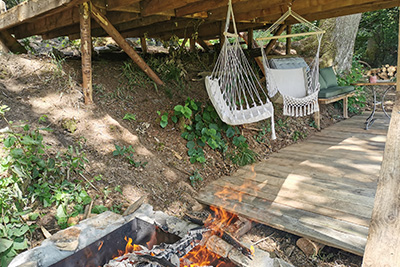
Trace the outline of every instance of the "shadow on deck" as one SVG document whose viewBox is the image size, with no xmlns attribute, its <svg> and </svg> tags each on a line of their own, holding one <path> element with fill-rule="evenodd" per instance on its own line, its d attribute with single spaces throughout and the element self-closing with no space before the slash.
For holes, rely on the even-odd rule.
<svg viewBox="0 0 400 267">
<path fill-rule="evenodd" d="M 241 168 L 234 175 L 223 177 L 215 181 L 202 190 L 197 198 L 201 202 L 209 205 L 222 207 L 227 210 L 272 227 L 360 255 L 363 255 L 368 233 L 368 229 L 371 218 L 378 178 L 381 165 L 389 121 L 382 113 L 377 113 L 374 125 L 367 131 L 363 129 L 366 115 L 360 115 L 338 123 L 321 131 L 305 141 L 287 147 L 271 155 L 269 159 L 254 165 Z"/>
</svg>

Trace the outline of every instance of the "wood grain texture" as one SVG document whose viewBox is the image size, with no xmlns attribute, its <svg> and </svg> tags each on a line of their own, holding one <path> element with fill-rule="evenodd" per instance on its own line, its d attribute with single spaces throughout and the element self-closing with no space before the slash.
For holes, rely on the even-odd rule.
<svg viewBox="0 0 400 267">
<path fill-rule="evenodd" d="M 370 132 L 363 129 L 364 122 L 368 114 L 358 116 L 345 120 L 325 129 L 304 141 L 289 146 L 271 155 L 269 159 L 255 165 L 242 167 L 234 175 L 222 177 L 209 185 L 199 195 L 197 199 L 201 202 L 210 205 L 219 206 L 251 219 L 288 232 L 328 245 L 342 249 L 359 255 L 363 254 L 373 209 L 377 183 L 385 146 L 388 123 L 383 113 L 376 113 L 377 119 Z"/>
<path fill-rule="evenodd" d="M 400 255 L 399 251 L 400 245 L 400 157 L 400 91 L 397 91 L 395 106 L 393 111 L 388 134 L 388 142 L 386 143 L 384 157 L 380 174 L 376 196 L 369 233 L 368 240 L 364 256 L 363 267 L 400 266 Z"/>
</svg>

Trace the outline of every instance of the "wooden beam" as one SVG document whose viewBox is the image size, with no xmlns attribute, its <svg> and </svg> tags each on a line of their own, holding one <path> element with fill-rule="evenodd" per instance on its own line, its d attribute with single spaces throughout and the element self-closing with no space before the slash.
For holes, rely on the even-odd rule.
<svg viewBox="0 0 400 267">
<path fill-rule="evenodd" d="M 214 0 L 204 0 L 202 1 L 198 1 L 179 8 L 176 8 L 176 16 L 180 17 L 190 15 L 204 11 L 208 11 L 212 12 L 211 10 L 222 7 L 226 8 L 225 9 L 225 17 L 228 3 L 228 1 Z M 246 1 L 248 0 L 232 0 L 233 5 L 235 2 Z"/>
<path fill-rule="evenodd" d="M 190 52 L 194 52 L 195 51 L 195 47 L 196 41 L 193 37 L 191 38 L 190 39 Z"/>
<path fill-rule="evenodd" d="M 91 23 L 89 7 L 89 2 L 80 5 L 80 21 L 81 45 L 82 77 L 83 83 L 82 81 L 82 86 L 84 97 L 85 104 L 93 104 L 92 89 L 92 67 L 91 58 L 92 56 Z"/>
<path fill-rule="evenodd" d="M 139 5 L 140 0 L 107 0 L 106 3 L 106 10 L 109 11 L 116 11 L 135 12 L 140 13 L 140 3 Z"/>
<path fill-rule="evenodd" d="M 254 32 L 253 28 L 251 28 L 248 30 L 247 39 L 247 43 L 248 49 L 253 49 L 254 47 Z"/>
<path fill-rule="evenodd" d="M 25 53 L 27 52 L 25 48 L 7 31 L 5 30 L 1 31 L 0 32 L 0 42 L 12 52 L 15 53 Z"/>
<path fill-rule="evenodd" d="M 197 38 L 196 41 L 206 52 L 210 51 L 210 47 L 208 45 L 203 39 L 199 38 Z"/>
<path fill-rule="evenodd" d="M 123 12 L 119 12 L 109 11 L 107 17 L 113 25 L 125 25 L 133 22 L 139 20 L 139 14 L 133 13 Z M 45 39 L 50 39 L 61 36 L 74 36 L 73 40 L 79 38 L 78 32 L 79 25 L 72 25 L 65 27 L 46 32 L 42 37 Z M 91 24 L 92 30 L 92 37 L 98 36 L 105 35 L 105 31 L 102 28 L 98 23 L 95 22 Z"/>
<path fill-rule="evenodd" d="M 133 60 L 156 84 L 161 85 L 165 85 L 161 80 L 138 54 L 134 50 L 121 35 L 104 15 L 100 13 L 98 9 L 92 5 L 91 8 L 91 12 L 92 16 L 101 26 Z"/>
<path fill-rule="evenodd" d="M 146 37 L 142 36 L 144 37 L 140 37 L 140 41 L 143 54 L 146 54 L 148 52 L 147 49 L 148 51 L 147 46 Z"/>
<path fill-rule="evenodd" d="M 162 12 L 169 10 L 173 10 L 177 8 L 182 7 L 190 3 L 196 2 L 200 0 L 176 0 L 172 1 L 160 0 L 145 0 L 141 2 L 141 6 L 142 12 L 141 11 L 142 16 L 147 16 L 161 13 Z"/>
<path fill-rule="evenodd" d="M 56 9 L 65 10 L 84 2 L 86 0 L 60 0 L 56 1 L 52 0 L 42 0 L 38 1 L 26 1 L 11 9 L 8 12 L 0 14 L 0 29 L 6 29 L 19 24 L 22 22 L 40 15 L 44 15 L 46 12 L 53 11 Z"/>
<path fill-rule="evenodd" d="M 286 55 L 290 55 L 291 48 L 292 38 L 287 38 L 286 41 Z M 290 25 L 288 25 L 286 31 L 289 36 L 292 32 L 292 26 Z"/>
<path fill-rule="evenodd" d="M 64 36 L 69 35 L 75 33 L 79 33 L 79 8 L 72 8 L 70 9 L 47 17 L 42 19 L 38 19 L 35 23 L 25 23 L 14 28 L 13 31 L 15 35 L 18 39 L 24 38 L 33 35 L 39 35 L 43 34 L 45 39 L 49 39 L 60 36 Z M 129 22 L 135 20 L 139 18 L 139 14 L 135 13 L 121 12 L 112 12 L 112 11 L 107 14 L 108 19 L 114 24 L 119 24 Z M 96 22 L 91 25 L 92 29 L 101 28 Z"/>
</svg>

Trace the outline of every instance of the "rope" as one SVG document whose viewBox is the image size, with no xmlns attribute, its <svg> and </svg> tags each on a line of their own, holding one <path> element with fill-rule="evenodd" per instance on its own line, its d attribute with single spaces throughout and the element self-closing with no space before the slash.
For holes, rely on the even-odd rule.
<svg viewBox="0 0 400 267">
<path fill-rule="evenodd" d="M 262 60 L 266 78 L 266 84 L 269 96 L 274 97 L 278 92 L 282 95 L 283 101 L 283 114 L 287 116 L 305 116 L 313 113 L 319 111 L 318 101 L 319 85 L 319 55 L 321 44 L 321 42 L 324 31 L 311 23 L 296 13 L 289 7 L 288 11 L 277 20 L 266 32 L 268 35 L 273 33 L 289 16 L 291 16 L 301 23 L 309 27 L 309 29 L 315 31 L 318 42 L 314 59 L 305 71 L 304 81 L 299 81 L 297 87 L 291 88 L 291 92 L 281 93 L 283 84 L 277 84 L 275 75 L 272 70 L 262 45 L 260 45 L 261 48 Z M 303 89 L 302 84 L 306 84 L 303 97 L 293 97 L 290 93 L 297 95 L 304 90 Z M 280 38 L 284 38 L 286 36 L 281 34 Z M 259 38 L 256 40 L 268 39 L 266 38 Z M 301 90 L 297 92 L 293 92 L 295 90 Z"/>
<path fill-rule="evenodd" d="M 205 78 L 206 88 L 212 103 L 221 119 L 228 124 L 233 125 L 238 125 L 247 123 L 251 123 L 269 118 L 271 118 L 271 128 L 274 129 L 273 120 L 273 106 L 268 97 L 266 92 L 259 82 L 239 43 L 239 35 L 237 31 L 231 0 L 229 0 L 224 34 L 224 42 L 221 51 L 211 75 Z M 228 33 L 230 22 L 232 21 L 234 33 Z M 273 130 L 271 138 L 275 139 L 275 133 Z"/>
</svg>

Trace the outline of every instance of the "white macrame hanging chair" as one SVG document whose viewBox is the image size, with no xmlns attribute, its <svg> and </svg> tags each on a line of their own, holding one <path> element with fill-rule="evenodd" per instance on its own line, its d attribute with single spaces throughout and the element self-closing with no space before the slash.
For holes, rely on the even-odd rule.
<svg viewBox="0 0 400 267">
<path fill-rule="evenodd" d="M 272 139 L 276 139 L 274 125 L 274 111 L 273 106 L 266 93 L 252 69 L 239 43 L 239 35 L 236 27 L 231 0 L 229 0 L 224 35 L 224 42 L 215 66 L 211 75 L 205 78 L 205 84 L 210 99 L 221 120 L 230 125 L 238 125 L 260 121 L 271 117 L 271 125 Z M 231 17 L 234 33 L 228 33 Z"/>
<path fill-rule="evenodd" d="M 277 28 L 283 24 L 287 18 L 291 16 L 299 22 L 307 27 L 310 31 L 308 32 L 258 38 L 257 41 L 291 37 L 312 35 L 317 37 L 318 44 L 313 61 L 307 67 L 286 69 L 273 69 L 270 65 L 262 45 L 260 45 L 261 49 L 268 93 L 269 97 L 273 98 L 278 93 L 282 96 L 283 102 L 283 115 L 288 116 L 306 116 L 319 111 L 318 99 L 319 87 L 319 55 L 322 37 L 325 32 L 296 13 L 289 7 L 288 11 L 280 18 L 266 31 L 266 35 L 273 35 Z"/>
</svg>

